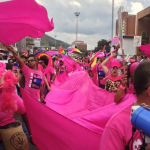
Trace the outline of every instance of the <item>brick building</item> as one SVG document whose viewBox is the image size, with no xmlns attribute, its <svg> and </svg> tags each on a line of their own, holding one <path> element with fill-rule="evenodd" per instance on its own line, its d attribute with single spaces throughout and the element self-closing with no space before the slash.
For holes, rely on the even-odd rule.
<svg viewBox="0 0 150 150">
<path fill-rule="evenodd" d="M 136 28 L 136 35 L 138 36 L 142 36 L 142 45 L 149 44 L 150 44 L 150 7 L 147 8 L 143 10 L 138 13 L 137 13 Z M 138 47 L 136 50 L 136 54 L 138 55 L 142 55 L 143 54 L 139 49 Z"/>
<path fill-rule="evenodd" d="M 134 55 L 135 55 L 136 49 L 137 48 L 133 47 L 133 43 L 135 34 L 135 27 L 136 19 L 136 15 L 128 14 L 128 12 L 122 12 L 122 20 L 123 30 L 122 28 L 123 32 L 123 42 L 124 42 L 123 46 L 126 56 L 127 54 Z M 119 35 L 118 20 L 116 20 L 116 35 Z"/>
<path fill-rule="evenodd" d="M 142 45 L 150 43 L 150 7 L 147 8 L 141 11 L 135 15 L 128 14 L 128 12 L 122 12 L 123 30 L 124 48 L 126 54 L 135 55 L 143 55 L 143 53 L 137 48 L 133 47 L 133 44 L 134 36 L 142 36 Z M 118 35 L 118 20 L 116 20 L 116 35 Z"/>
</svg>

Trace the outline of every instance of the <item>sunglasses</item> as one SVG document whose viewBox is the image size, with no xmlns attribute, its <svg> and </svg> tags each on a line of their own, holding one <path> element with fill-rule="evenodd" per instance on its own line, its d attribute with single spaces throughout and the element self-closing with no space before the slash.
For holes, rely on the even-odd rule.
<svg viewBox="0 0 150 150">
<path fill-rule="evenodd" d="M 31 59 L 31 60 L 26 61 L 29 63 L 35 61 L 35 59 Z"/>
</svg>

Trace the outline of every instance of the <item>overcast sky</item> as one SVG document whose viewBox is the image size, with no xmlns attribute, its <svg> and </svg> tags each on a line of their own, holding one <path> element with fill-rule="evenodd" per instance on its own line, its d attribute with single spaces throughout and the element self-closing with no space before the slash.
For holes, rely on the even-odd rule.
<svg viewBox="0 0 150 150">
<path fill-rule="evenodd" d="M 83 41 L 88 44 L 88 49 L 94 49 L 97 45 L 98 40 L 105 39 L 110 39 L 111 35 L 111 22 L 112 4 L 112 0 L 35 0 L 42 5 L 47 9 L 49 18 L 54 18 L 55 29 L 51 32 L 47 33 L 49 35 L 53 37 L 57 34 L 57 39 L 61 40 L 65 42 L 71 43 L 76 40 L 76 18 L 74 14 L 74 12 L 80 12 L 78 27 L 79 26 L 78 36 L 78 40 Z M 115 1 L 114 24 L 114 35 L 115 33 L 115 22 L 117 18 L 117 12 L 120 6 L 123 5 L 125 10 L 132 14 L 134 14 L 150 6 L 150 0 L 113 0 Z"/>
</svg>

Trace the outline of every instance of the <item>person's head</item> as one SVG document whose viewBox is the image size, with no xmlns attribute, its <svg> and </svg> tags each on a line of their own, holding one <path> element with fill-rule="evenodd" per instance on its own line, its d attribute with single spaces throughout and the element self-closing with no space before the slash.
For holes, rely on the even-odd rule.
<svg viewBox="0 0 150 150">
<path fill-rule="evenodd" d="M 110 72 L 112 77 L 117 77 L 119 74 L 119 70 L 121 66 L 119 62 L 117 61 L 112 61 L 110 67 Z"/>
<path fill-rule="evenodd" d="M 132 82 L 133 82 L 134 78 L 134 72 L 137 67 L 140 63 L 138 62 L 137 62 L 130 64 L 128 67 L 127 73 L 128 85 L 129 87 L 129 80 Z M 132 80 L 130 80 L 130 79 L 131 79 Z"/>
<path fill-rule="evenodd" d="M 150 60 L 146 60 L 144 61 L 138 65 L 138 66 L 134 72 L 134 86 L 137 97 L 137 103 L 141 104 L 142 103 L 147 103 L 145 104 L 150 105 Z"/>
<path fill-rule="evenodd" d="M 89 63 L 89 58 L 87 56 L 85 59 L 85 63 Z"/>
<path fill-rule="evenodd" d="M 77 57 L 77 61 L 80 62 L 81 62 L 81 58 L 79 57 Z"/>
<path fill-rule="evenodd" d="M 25 65 L 27 62 L 27 57 L 23 55 L 19 57 L 21 58 L 21 59 L 24 63 Z"/>
<path fill-rule="evenodd" d="M 32 54 L 28 56 L 27 61 L 29 68 L 33 69 L 38 67 L 38 61 L 36 57 L 34 57 L 36 56 Z"/>
<path fill-rule="evenodd" d="M 13 64 L 9 63 L 6 63 L 6 70 L 13 70 Z"/>
<path fill-rule="evenodd" d="M 9 63 L 13 65 L 14 65 L 14 58 L 13 60 L 12 58 L 8 60 L 8 64 Z"/>
<path fill-rule="evenodd" d="M 0 59 L 4 58 L 3 57 L 3 54 L 1 52 L 0 54 Z"/>
<path fill-rule="evenodd" d="M 46 68 L 48 64 L 49 61 L 47 57 L 45 56 L 41 56 L 39 62 L 42 66 L 44 68 Z"/>
<path fill-rule="evenodd" d="M 61 67 L 64 63 L 63 60 L 60 60 L 59 62 Z"/>
</svg>

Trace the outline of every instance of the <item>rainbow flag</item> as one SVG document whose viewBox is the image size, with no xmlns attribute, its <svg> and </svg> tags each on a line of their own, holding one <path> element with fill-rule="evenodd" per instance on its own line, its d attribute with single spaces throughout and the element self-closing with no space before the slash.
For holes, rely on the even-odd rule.
<svg viewBox="0 0 150 150">
<path fill-rule="evenodd" d="M 62 46 L 60 46 L 59 51 L 60 54 L 65 54 L 65 52 Z"/>
<path fill-rule="evenodd" d="M 40 59 L 40 57 L 45 56 L 48 58 L 51 63 L 50 63 L 52 67 L 53 65 L 53 60 L 49 57 L 51 56 L 43 52 L 38 52 L 36 53 L 35 54 L 36 58 Z"/>
</svg>

